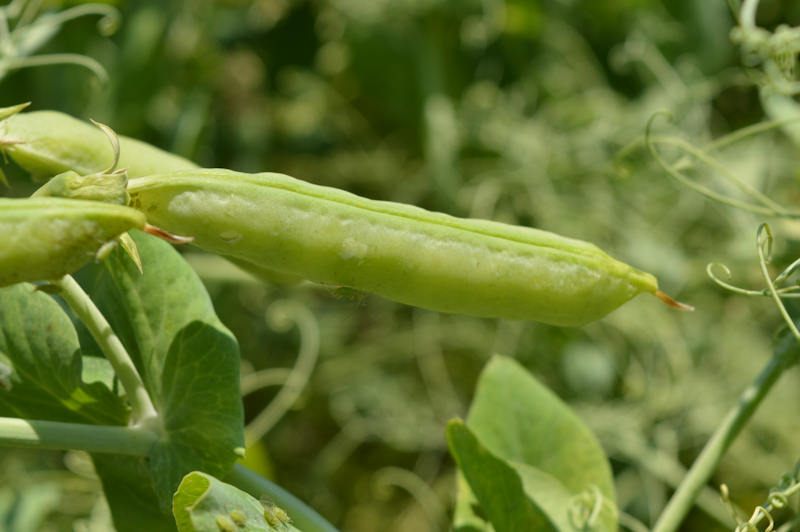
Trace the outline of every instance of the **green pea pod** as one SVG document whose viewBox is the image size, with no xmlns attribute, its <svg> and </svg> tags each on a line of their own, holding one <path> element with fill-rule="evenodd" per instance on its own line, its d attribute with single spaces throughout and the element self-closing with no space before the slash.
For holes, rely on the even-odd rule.
<svg viewBox="0 0 800 532">
<path fill-rule="evenodd" d="M 69 171 L 74 171 L 81 175 L 87 175 L 99 173 L 109 166 L 112 154 L 108 147 L 108 140 L 105 134 L 92 125 L 62 113 L 51 111 L 37 111 L 11 115 L 0 126 L 0 138 L 11 144 L 5 146 L 0 141 L 0 148 L 4 148 L 14 161 L 36 178 L 43 179 Z M 160 173 L 196 168 L 197 165 L 188 160 L 172 154 L 140 141 L 122 136 L 118 138 L 121 151 L 119 163 L 121 167 L 128 167 L 128 175 L 133 178 Z"/>
<path fill-rule="evenodd" d="M 36 192 L 34 196 L 66 197 L 127 204 L 128 197 L 124 187 L 127 177 L 134 178 L 163 173 L 198 168 L 195 163 L 134 139 L 113 135 L 111 152 L 108 147 L 110 136 L 104 126 L 97 124 L 103 132 L 90 124 L 59 112 L 39 111 L 18 114 L 27 104 L 0 110 L 0 136 L 0 150 L 4 150 L 21 166 L 36 177 L 43 178 L 57 175 Z M 300 281 L 299 277 L 277 273 L 248 262 L 233 260 L 238 266 L 264 280 L 278 284 L 285 284 Z M 127 175 L 115 170 L 118 164 L 127 170 Z"/>
<path fill-rule="evenodd" d="M 107 243 L 111 242 L 128 230 L 145 228 L 145 215 L 128 207 L 99 202 L 45 197 L 32 199 L 16 199 L 0 198 L 0 287 L 6 286 L 20 282 L 57 279 L 78 269 L 96 255 Z"/>
<path fill-rule="evenodd" d="M 601 318 L 642 291 L 659 295 L 656 278 L 610 257 L 592 244 L 533 229 L 480 220 L 461 219 L 401 204 L 368 200 L 340 190 L 311 185 L 280 174 L 245 174 L 224 170 L 196 170 L 147 177 L 129 181 L 132 206 L 146 213 L 149 222 L 172 232 L 194 236 L 196 245 L 211 251 L 248 261 L 261 267 L 325 284 L 346 286 L 401 302 L 437 311 L 516 320 L 530 320 L 557 325 L 579 326 Z"/>
</svg>

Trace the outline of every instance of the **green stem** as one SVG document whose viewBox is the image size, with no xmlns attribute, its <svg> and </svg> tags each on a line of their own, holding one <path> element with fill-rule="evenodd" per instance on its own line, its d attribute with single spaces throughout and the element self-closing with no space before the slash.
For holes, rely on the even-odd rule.
<svg viewBox="0 0 800 532">
<path fill-rule="evenodd" d="M 135 365 L 119 339 L 113 331 L 105 318 L 89 297 L 71 276 L 67 275 L 61 279 L 51 282 L 63 290 L 60 294 L 77 316 L 86 326 L 113 367 L 120 382 L 127 392 L 127 396 L 132 408 L 133 421 L 137 425 L 154 430 L 158 429 L 159 417 Z"/>
<path fill-rule="evenodd" d="M 338 530 L 315 511 L 289 492 L 258 474 L 239 464 L 235 464 L 230 474 L 223 480 L 248 493 L 255 498 L 259 498 L 265 494 L 272 498 L 277 505 L 288 513 L 292 520 L 292 525 L 304 532 L 338 532 Z"/>
<path fill-rule="evenodd" d="M 0 59 L 0 70 L 6 71 L 24 68 L 43 66 L 69 64 L 85 67 L 93 72 L 104 87 L 108 82 L 108 74 L 102 65 L 92 58 L 78 54 L 68 53 L 52 54 L 15 58 L 6 58 Z"/>
<path fill-rule="evenodd" d="M 686 475 L 653 528 L 653 532 L 676 532 L 693 505 L 696 498 L 706 485 L 731 444 L 742 430 L 768 392 L 778 379 L 784 370 L 791 365 L 792 361 L 783 356 L 774 356 L 751 385 L 744 390 L 737 404 L 728 413 Z"/>
<path fill-rule="evenodd" d="M 756 14 L 759 2 L 759 0 L 744 0 L 740 11 L 739 22 L 742 28 L 746 30 L 755 29 L 756 27 Z"/>
<path fill-rule="evenodd" d="M 81 424 L 49 421 L 27 420 L 16 418 L 0 418 L 0 445 L 5 446 L 44 449 L 68 449 L 104 453 L 114 453 L 141 456 L 148 456 L 158 439 L 158 435 L 144 428 Z"/>
</svg>

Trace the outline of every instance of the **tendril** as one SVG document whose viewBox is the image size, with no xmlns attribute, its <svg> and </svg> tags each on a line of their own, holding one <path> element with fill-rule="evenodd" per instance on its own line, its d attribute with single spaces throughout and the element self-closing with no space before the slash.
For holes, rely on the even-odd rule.
<svg viewBox="0 0 800 532">
<path fill-rule="evenodd" d="M 269 368 L 241 376 L 241 391 L 242 397 L 261 389 L 272 386 L 281 386 L 285 384 L 292 371 L 290 368 Z"/>
<path fill-rule="evenodd" d="M 397 487 L 406 490 L 416 501 L 421 507 L 433 526 L 433 530 L 440 530 L 447 529 L 447 512 L 440 502 L 439 498 L 429 484 L 415 473 L 405 469 L 394 467 L 385 467 L 375 473 L 374 482 L 379 496 L 391 496 L 390 488 Z"/>
<path fill-rule="evenodd" d="M 757 237 L 758 253 L 760 261 L 765 265 L 770 264 L 772 259 L 772 250 L 773 238 L 768 224 L 762 223 L 759 227 Z M 762 236 L 765 232 L 766 236 Z"/>
<path fill-rule="evenodd" d="M 746 532 L 753 528 L 761 519 L 762 514 L 769 520 L 769 526 L 763 532 L 771 532 L 774 528 L 774 520 L 769 512 L 763 506 L 757 506 L 753 515 L 748 522 L 740 524 L 736 527 L 735 532 Z"/>
<path fill-rule="evenodd" d="M 246 440 L 250 443 L 263 437 L 283 416 L 295 403 L 306 386 L 317 361 L 320 345 L 319 325 L 313 313 L 301 303 L 289 300 L 282 300 L 274 303 L 267 309 L 266 316 L 267 324 L 274 330 L 278 332 L 288 332 L 294 323 L 300 330 L 301 342 L 297 360 L 293 369 L 286 379 L 283 386 L 273 400 L 256 417 L 246 428 Z"/>
<path fill-rule="evenodd" d="M 761 215 L 794 218 L 800 218 L 800 213 L 792 213 L 737 177 L 714 159 L 707 155 L 706 151 L 697 148 L 680 139 L 669 137 L 654 136 L 651 132 L 653 122 L 659 116 L 663 115 L 672 121 L 672 114 L 666 110 L 661 110 L 654 113 L 647 122 L 644 141 L 651 154 L 662 169 L 679 182 L 691 189 L 709 198 L 724 204 Z M 666 162 L 658 152 L 655 143 L 669 144 L 693 156 L 718 172 L 733 184 L 761 205 L 757 205 L 726 196 L 696 182 L 679 171 L 677 167 Z M 715 149 L 719 147 L 712 144 L 710 148 Z M 679 162 L 682 168 L 686 164 Z"/>
<path fill-rule="evenodd" d="M 89 3 L 76 6 L 57 13 L 44 15 L 40 17 L 28 26 L 28 28 L 50 25 L 60 26 L 67 22 L 81 17 L 95 15 L 101 16 L 97 23 L 97 30 L 104 36 L 109 36 L 116 32 L 120 25 L 121 21 L 121 15 L 118 9 L 108 4 L 94 3 Z"/>
<path fill-rule="evenodd" d="M 729 506 L 729 511 L 737 524 L 735 532 L 746 532 L 755 528 L 764 517 L 768 518 L 770 523 L 764 532 L 771 532 L 774 528 L 774 522 L 770 512 L 776 509 L 787 507 L 789 498 L 800 490 L 800 483 L 798 483 L 798 476 L 800 473 L 800 461 L 798 461 L 793 474 L 788 473 L 784 473 L 781 477 L 778 488 L 772 488 L 764 505 L 756 507 L 752 516 L 747 522 L 743 522 L 738 517 L 732 507 L 728 495 L 727 487 L 722 485 L 721 490 L 723 494 L 722 502 Z M 788 530 L 787 525 L 793 525 L 797 520 L 798 516 L 783 525 L 779 530 Z"/>
<path fill-rule="evenodd" d="M 757 244 L 757 248 L 761 270 L 770 292 L 780 311 L 782 316 L 798 342 L 800 342 L 800 332 L 789 315 L 781 300 L 776 288 L 771 279 L 768 271 L 767 266 L 771 260 L 773 238 L 768 224 L 764 223 L 758 228 Z"/>
<path fill-rule="evenodd" d="M 773 491 L 775 492 L 770 493 L 767 500 L 769 505 L 773 506 L 775 508 L 780 509 L 786 507 L 788 504 L 788 499 L 785 494 L 778 491 Z"/>
<path fill-rule="evenodd" d="M 49 40 L 67 22 L 85 16 L 97 15 L 101 17 L 97 23 L 98 32 L 106 37 L 113 34 L 120 26 L 121 16 L 119 10 L 112 6 L 100 3 L 89 3 L 80 5 L 55 13 L 44 13 L 36 17 L 42 6 L 42 1 L 16 0 L 0 10 L 0 80 L 10 70 L 58 64 L 71 64 L 84 67 L 92 71 L 104 86 L 108 83 L 108 75 L 104 67 L 97 61 L 87 56 L 76 54 L 50 54 L 38 56 L 29 56 Z M 12 31 L 9 26 L 9 21 L 17 20 Z"/>
<path fill-rule="evenodd" d="M 728 267 L 720 263 L 708 263 L 706 270 L 707 274 L 714 283 L 725 289 L 738 294 L 748 296 L 771 297 L 772 294 L 768 288 L 760 290 L 750 290 L 737 287 L 726 282 L 719 278 L 713 271 L 715 267 L 723 269 L 727 277 L 727 281 L 731 279 L 731 273 Z M 798 260 L 780 274 L 772 283 L 780 297 L 785 298 L 800 298 L 800 286 L 793 286 L 781 288 L 776 288 L 800 267 L 800 260 Z"/>
<path fill-rule="evenodd" d="M 72 64 L 84 67 L 92 71 L 101 83 L 105 86 L 108 82 L 108 75 L 106 70 L 99 62 L 92 58 L 78 54 L 66 53 L 19 58 L 6 58 L 0 59 L 0 78 L 8 71 L 12 70 L 31 67 L 67 64 Z"/>
<path fill-rule="evenodd" d="M 736 529 L 737 531 L 743 522 L 738 513 L 729 496 L 729 492 L 728 488 L 726 484 L 722 484 L 720 487 L 721 499 L 722 502 L 726 507 L 729 513 L 733 519 L 736 524 Z"/>
</svg>

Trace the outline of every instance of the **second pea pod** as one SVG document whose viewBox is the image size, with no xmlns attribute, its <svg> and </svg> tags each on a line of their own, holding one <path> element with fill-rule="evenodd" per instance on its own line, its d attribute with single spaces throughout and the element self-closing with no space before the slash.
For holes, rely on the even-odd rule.
<svg viewBox="0 0 800 532">
<path fill-rule="evenodd" d="M 194 237 L 196 246 L 276 271 L 333 286 L 345 286 L 400 302 L 437 311 L 516 320 L 530 320 L 562 326 L 579 326 L 601 318 L 643 291 L 661 296 L 655 277 L 613 259 L 592 244 L 533 229 L 480 220 L 462 219 L 401 204 L 368 200 L 340 190 L 313 185 L 277 173 L 247 174 L 218 169 L 183 171 L 130 180 L 131 206 L 147 214 L 148 222 L 175 233 Z"/>
</svg>

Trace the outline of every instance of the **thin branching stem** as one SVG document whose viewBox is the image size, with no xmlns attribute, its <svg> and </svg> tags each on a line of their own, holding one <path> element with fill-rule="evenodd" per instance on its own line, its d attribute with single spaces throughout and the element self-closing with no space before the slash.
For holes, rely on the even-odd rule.
<svg viewBox="0 0 800 532">
<path fill-rule="evenodd" d="M 735 406 L 729 411 L 712 436 L 697 459 L 691 467 L 654 526 L 653 532 L 676 532 L 694 504 L 695 499 L 707 484 L 726 452 L 780 376 L 793 362 L 784 357 L 774 356 L 751 385 L 744 390 Z"/>
<path fill-rule="evenodd" d="M 85 324 L 92 335 L 113 367 L 120 382 L 127 392 L 127 396 L 132 408 L 133 421 L 136 425 L 160 431 L 160 423 L 158 414 L 139 374 L 132 360 L 119 339 L 111 328 L 107 321 L 91 299 L 70 275 L 66 275 L 61 279 L 51 283 L 62 289 L 60 294 L 81 321 Z"/>
<path fill-rule="evenodd" d="M 743 192 L 751 197 L 763 205 L 772 208 L 779 216 L 800 217 L 800 214 L 791 213 L 782 206 L 771 199 L 747 183 L 741 180 L 735 175 L 717 161 L 706 154 L 705 150 L 701 150 L 681 139 L 670 137 L 659 137 L 653 136 L 651 142 L 671 145 L 690 154 L 707 165 L 723 175 L 728 181 L 732 183 Z"/>
<path fill-rule="evenodd" d="M 767 266 L 771 260 L 772 243 L 773 239 L 768 224 L 764 223 L 758 228 L 758 243 L 757 248 L 759 256 L 761 269 L 768 286 L 768 288 L 780 311 L 782 316 L 798 342 L 800 342 L 800 334 L 794 322 L 789 315 L 770 277 Z M 767 236 L 763 236 L 765 232 Z"/>
<path fill-rule="evenodd" d="M 706 153 L 724 148 L 748 137 L 753 136 L 800 121 L 800 117 L 791 117 L 787 118 L 758 123 L 736 130 L 713 141 L 704 147 L 702 151 Z"/>
<path fill-rule="evenodd" d="M 672 116 L 670 112 L 662 110 L 653 114 L 648 121 L 645 134 L 645 142 L 649 150 L 660 166 L 671 176 L 686 186 L 705 196 L 724 204 L 758 214 L 769 216 L 780 216 L 794 218 L 799 218 L 800 214 L 790 212 L 747 184 L 741 181 L 721 165 L 700 150 L 681 140 L 668 137 L 656 137 L 650 134 L 654 119 L 660 115 Z M 689 179 L 662 158 L 654 146 L 656 142 L 671 144 L 699 158 L 723 174 L 728 179 L 746 193 L 761 203 L 761 206 L 734 199 L 712 190 Z"/>
<path fill-rule="evenodd" d="M 757 290 L 753 290 L 743 289 L 730 284 L 720 279 L 713 271 L 714 267 L 721 268 L 726 274 L 729 281 L 731 278 L 731 272 L 724 264 L 718 263 L 711 263 L 707 265 L 706 270 L 709 277 L 714 283 L 732 292 L 742 295 L 768 297 L 772 297 L 772 293 L 769 289 Z M 793 272 L 798 261 L 773 281 L 775 292 L 783 298 L 800 298 L 800 293 L 794 293 L 800 291 L 800 286 L 792 286 L 778 289 L 777 286 L 781 282 Z"/>
</svg>

